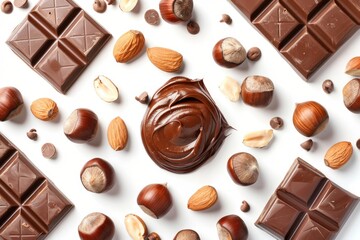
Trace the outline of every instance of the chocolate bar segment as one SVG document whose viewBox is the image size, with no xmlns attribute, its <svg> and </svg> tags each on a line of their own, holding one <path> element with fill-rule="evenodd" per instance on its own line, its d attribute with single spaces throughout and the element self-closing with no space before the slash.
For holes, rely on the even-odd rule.
<svg viewBox="0 0 360 240">
<path fill-rule="evenodd" d="M 72 203 L 32 164 L 22 152 L 0 133 L 0 239 L 44 239 L 49 233 L 73 207 Z"/>
<path fill-rule="evenodd" d="M 264 1 L 232 0 L 236 7 L 239 8 L 248 19 L 277 49 L 300 75 L 307 79 L 311 77 L 331 55 L 335 53 L 355 32 L 359 28 L 360 20 L 360 4 L 358 1 L 348 0 L 277 0 Z"/>
<path fill-rule="evenodd" d="M 71 0 L 40 0 L 36 6 L 31 11 L 22 23 L 19 24 L 12 33 L 7 42 L 11 49 L 26 63 L 44 78 L 55 88 L 62 93 L 66 92 L 112 36 L 78 6 Z"/>
<path fill-rule="evenodd" d="M 355 207 L 359 200 L 359 198 L 343 189 L 332 182 L 316 169 L 301 159 L 297 158 L 287 174 L 266 205 L 262 213 L 256 222 L 255 225 L 264 230 L 273 236 L 278 239 L 290 239 L 294 240 L 317 239 L 327 240 L 334 239 Z"/>
</svg>

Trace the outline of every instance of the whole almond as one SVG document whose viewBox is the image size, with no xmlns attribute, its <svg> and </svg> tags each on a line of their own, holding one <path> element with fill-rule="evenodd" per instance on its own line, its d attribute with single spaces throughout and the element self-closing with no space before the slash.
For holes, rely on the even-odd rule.
<svg viewBox="0 0 360 240">
<path fill-rule="evenodd" d="M 333 169 L 337 169 L 341 167 L 347 163 L 351 157 L 353 152 L 353 148 L 351 143 L 349 142 L 343 141 L 335 144 L 329 148 L 325 155 L 324 159 L 325 165 Z"/>
<path fill-rule="evenodd" d="M 55 118 L 58 114 L 58 109 L 57 105 L 52 99 L 46 98 L 40 98 L 31 103 L 30 109 L 33 115 L 37 118 L 44 121 L 49 121 Z"/>
<path fill-rule="evenodd" d="M 345 73 L 352 76 L 359 77 L 360 75 L 360 57 L 354 57 L 348 62 L 345 71 Z"/>
<path fill-rule="evenodd" d="M 194 211 L 199 211 L 204 210 L 209 208 L 215 204 L 218 198 L 216 189 L 212 186 L 206 185 L 197 190 L 189 199 L 188 202 L 188 208 Z"/>
<path fill-rule="evenodd" d="M 117 41 L 114 46 L 113 53 L 114 56 L 116 61 L 122 63 L 126 63 L 132 60 L 140 53 L 143 48 L 145 44 L 145 40 L 144 36 L 140 31 L 134 30 L 130 30 L 122 35 Z"/>
<path fill-rule="evenodd" d="M 108 127 L 107 134 L 108 142 L 111 147 L 116 151 L 118 151 L 122 150 L 126 147 L 128 139 L 128 135 L 127 128 L 124 121 L 119 117 L 115 117 L 110 123 Z"/>
<path fill-rule="evenodd" d="M 157 67 L 162 70 L 166 72 L 175 72 L 179 70 L 181 68 L 183 60 L 183 56 L 179 53 L 173 50 L 165 48 L 158 47 L 154 47 L 152 48 L 148 48 L 147 50 L 147 54 L 150 61 Z"/>
</svg>

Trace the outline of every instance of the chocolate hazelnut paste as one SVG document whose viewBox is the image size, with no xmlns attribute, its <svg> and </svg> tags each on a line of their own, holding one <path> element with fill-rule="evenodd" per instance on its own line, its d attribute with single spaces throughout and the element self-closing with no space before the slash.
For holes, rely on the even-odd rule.
<svg viewBox="0 0 360 240">
<path fill-rule="evenodd" d="M 149 155 L 156 164 L 162 168 L 175 173 L 185 173 L 193 171 L 206 161 L 216 152 L 226 137 L 225 133 L 230 127 L 208 92 L 202 80 L 193 80 L 183 77 L 174 77 L 164 84 L 153 96 L 149 104 L 141 125 L 141 134 L 143 143 L 146 150 Z"/>
</svg>

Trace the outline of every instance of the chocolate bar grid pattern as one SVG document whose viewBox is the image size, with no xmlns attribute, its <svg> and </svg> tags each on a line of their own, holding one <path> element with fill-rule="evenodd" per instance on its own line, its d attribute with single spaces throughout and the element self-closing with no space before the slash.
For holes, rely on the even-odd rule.
<svg viewBox="0 0 360 240">
<path fill-rule="evenodd" d="M 10 37 L 7 42 L 11 49 L 32 68 L 43 77 L 49 81 L 52 86 L 62 93 L 66 92 L 101 49 L 110 38 L 110 34 L 99 25 L 88 15 L 71 0 L 41 0 L 31 11 L 24 21 L 17 26 Z"/>
<path fill-rule="evenodd" d="M 332 54 L 336 52 L 347 39 L 354 34 L 359 27 L 360 21 L 360 0 L 255 0 L 231 0 L 263 35 L 274 45 L 287 60 L 304 78 L 308 79 Z"/>
<path fill-rule="evenodd" d="M 62 219 L 70 210 L 73 206 L 67 198 L 60 192 L 56 188 L 41 172 L 36 169 L 23 153 L 22 153 L 7 139 L 0 133 L 0 239 L 8 240 L 19 239 L 35 240 L 36 239 L 44 239 L 48 234 Z"/>
<path fill-rule="evenodd" d="M 305 239 L 323 240 L 334 239 L 336 235 L 358 202 L 358 197 L 357 197 L 338 186 L 328 179 L 320 172 L 298 157 L 282 182 L 270 199 L 256 223 L 256 225 L 269 233 L 278 239 L 307 240 Z"/>
</svg>

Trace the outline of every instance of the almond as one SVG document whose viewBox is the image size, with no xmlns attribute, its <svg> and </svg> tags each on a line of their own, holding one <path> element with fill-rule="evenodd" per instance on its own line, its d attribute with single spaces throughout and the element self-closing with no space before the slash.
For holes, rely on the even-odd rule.
<svg viewBox="0 0 360 240">
<path fill-rule="evenodd" d="M 179 53 L 173 50 L 165 48 L 158 47 L 154 47 L 152 48 L 148 48 L 147 50 L 147 54 L 150 61 L 157 67 L 162 70 L 166 72 L 175 72 L 179 70 L 181 68 L 183 60 L 183 56 Z"/>
<path fill-rule="evenodd" d="M 132 60 L 140 53 L 143 48 L 145 44 L 145 40 L 144 36 L 140 31 L 134 30 L 130 30 L 122 35 L 117 41 L 114 46 L 113 53 L 114 56 L 116 61 L 122 63 L 126 63 Z"/>
<path fill-rule="evenodd" d="M 125 148 L 127 144 L 128 139 L 128 135 L 127 128 L 124 121 L 119 117 L 115 117 L 110 123 L 108 127 L 107 134 L 108 142 L 111 147 L 116 151 L 119 151 Z"/>
<path fill-rule="evenodd" d="M 243 140 L 243 144 L 246 146 L 254 148 L 262 148 L 267 146 L 271 141 L 273 137 L 273 130 L 269 129 L 271 130 L 262 130 L 249 133 L 244 136 Z"/>
<path fill-rule="evenodd" d="M 215 204 L 218 198 L 216 189 L 214 187 L 207 185 L 208 186 L 204 186 L 199 189 L 189 198 L 188 203 L 188 208 L 194 211 L 199 211 L 204 210 L 209 208 Z"/>
<path fill-rule="evenodd" d="M 49 121 L 55 118 L 58 114 L 58 109 L 57 105 L 52 99 L 46 98 L 40 98 L 36 100 L 31 104 L 30 109 L 33 115 L 37 118 L 44 121 Z"/>
<path fill-rule="evenodd" d="M 353 148 L 351 143 L 349 142 L 343 141 L 335 144 L 329 148 L 325 155 L 324 159 L 326 166 L 327 166 L 333 169 L 337 169 L 341 167 L 347 163 L 351 157 L 353 152 Z"/>
<path fill-rule="evenodd" d="M 352 76 L 359 77 L 360 75 L 360 57 L 354 57 L 348 62 L 346 68 L 345 73 Z"/>
</svg>

